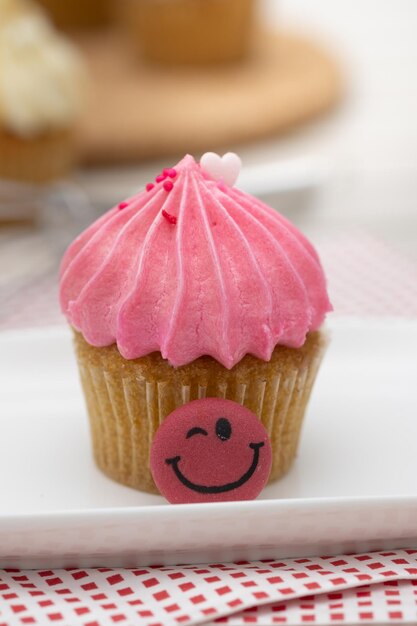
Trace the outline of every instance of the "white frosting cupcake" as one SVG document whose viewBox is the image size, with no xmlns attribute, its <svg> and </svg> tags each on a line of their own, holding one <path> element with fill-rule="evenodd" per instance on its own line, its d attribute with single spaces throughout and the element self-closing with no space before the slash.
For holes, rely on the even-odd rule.
<svg viewBox="0 0 417 626">
<path fill-rule="evenodd" d="M 84 98 L 85 78 L 83 63 L 76 50 L 56 32 L 41 10 L 26 0 L 0 0 L 0 127 L 9 132 L 23 138 L 33 138 L 52 131 L 65 129 L 71 127 L 81 110 Z"/>
</svg>

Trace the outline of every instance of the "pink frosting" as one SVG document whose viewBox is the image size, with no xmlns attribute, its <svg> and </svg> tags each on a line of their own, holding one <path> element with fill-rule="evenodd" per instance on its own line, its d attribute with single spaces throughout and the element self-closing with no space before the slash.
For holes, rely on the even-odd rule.
<svg viewBox="0 0 417 626">
<path fill-rule="evenodd" d="M 116 342 L 121 354 L 127 359 L 137 358 L 158 350 L 174 367 L 186 364 L 203 355 L 210 355 L 227 368 L 232 368 L 247 352 L 268 361 L 276 344 L 297 348 L 303 345 L 307 332 L 318 329 L 331 306 L 327 294 L 325 277 L 316 252 L 307 239 L 279 213 L 251 196 L 210 178 L 190 155 L 186 157 L 153 186 L 107 212 L 79 236 L 66 251 L 61 266 L 60 297 L 61 307 L 71 325 L 82 333 L 88 343 L 99 348 Z"/>
</svg>

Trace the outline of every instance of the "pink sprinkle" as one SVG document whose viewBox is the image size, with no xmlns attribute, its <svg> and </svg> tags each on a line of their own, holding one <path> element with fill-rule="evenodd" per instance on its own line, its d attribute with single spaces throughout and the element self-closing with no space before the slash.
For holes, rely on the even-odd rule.
<svg viewBox="0 0 417 626">
<path fill-rule="evenodd" d="M 156 183 L 157 183 L 161 182 L 165 180 L 167 176 L 165 174 L 162 174 L 158 175 L 155 179 Z"/>
<path fill-rule="evenodd" d="M 118 206 L 118 209 L 121 210 L 127 207 L 128 206 L 128 202 L 120 202 Z"/>
<path fill-rule="evenodd" d="M 165 219 L 171 224 L 174 224 L 174 226 L 177 222 L 177 217 L 174 216 L 168 213 L 164 210 L 162 210 L 162 214 Z"/>
<path fill-rule="evenodd" d="M 163 174 L 167 177 L 174 178 L 177 176 L 177 171 L 174 169 L 176 168 L 167 168 L 163 170 Z"/>
<path fill-rule="evenodd" d="M 171 191 L 173 189 L 173 185 L 174 186 L 172 181 L 169 180 L 164 182 L 163 187 L 167 192 Z"/>
<path fill-rule="evenodd" d="M 146 186 L 146 191 L 150 191 L 156 186 L 152 183 L 148 183 Z"/>
</svg>

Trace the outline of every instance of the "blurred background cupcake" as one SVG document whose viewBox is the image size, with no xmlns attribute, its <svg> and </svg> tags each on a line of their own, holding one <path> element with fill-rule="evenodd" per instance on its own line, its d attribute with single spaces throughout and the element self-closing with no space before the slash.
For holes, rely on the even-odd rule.
<svg viewBox="0 0 417 626">
<path fill-rule="evenodd" d="M 255 0 L 126 0 L 120 4 L 124 12 L 124 22 L 131 37 L 134 48 L 139 55 L 148 60 L 168 64 L 201 64 L 234 61 L 244 58 L 249 52 L 254 19 Z"/>
<path fill-rule="evenodd" d="M 41 9 L 27 0 L 0 0 L 0 178 L 22 181 L 44 182 L 65 176 L 75 162 L 76 152 L 74 128 L 83 105 L 85 86 L 85 73 L 82 61 L 76 50 L 55 31 Z"/>
<path fill-rule="evenodd" d="M 89 29 L 99 27 L 108 24 L 111 19 L 111 0 L 37 0 L 47 11 L 56 26 L 63 29 Z"/>
</svg>

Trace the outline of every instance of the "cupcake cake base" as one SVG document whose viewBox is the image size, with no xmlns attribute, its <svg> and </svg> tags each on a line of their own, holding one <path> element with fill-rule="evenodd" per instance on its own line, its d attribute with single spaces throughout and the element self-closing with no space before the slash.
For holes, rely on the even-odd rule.
<svg viewBox="0 0 417 626">
<path fill-rule="evenodd" d="M 287 472 L 296 456 L 305 409 L 327 342 L 325 333 L 318 331 L 309 333 L 303 347 L 295 349 L 277 345 L 268 363 L 248 354 L 229 371 L 208 355 L 201 357 L 187 365 L 174 368 L 157 352 L 137 359 L 127 360 L 122 357 L 115 345 L 103 348 L 96 348 L 87 343 L 80 333 L 74 332 L 75 347 L 89 416 L 94 455 L 98 467 L 108 476 L 118 482 L 143 491 L 158 493 L 151 475 L 149 461 L 151 445 L 157 429 L 167 415 L 179 406 L 192 400 L 207 397 L 226 398 L 242 404 L 258 416 L 265 427 L 272 442 L 273 457 L 270 481 L 276 480 Z"/>
</svg>

